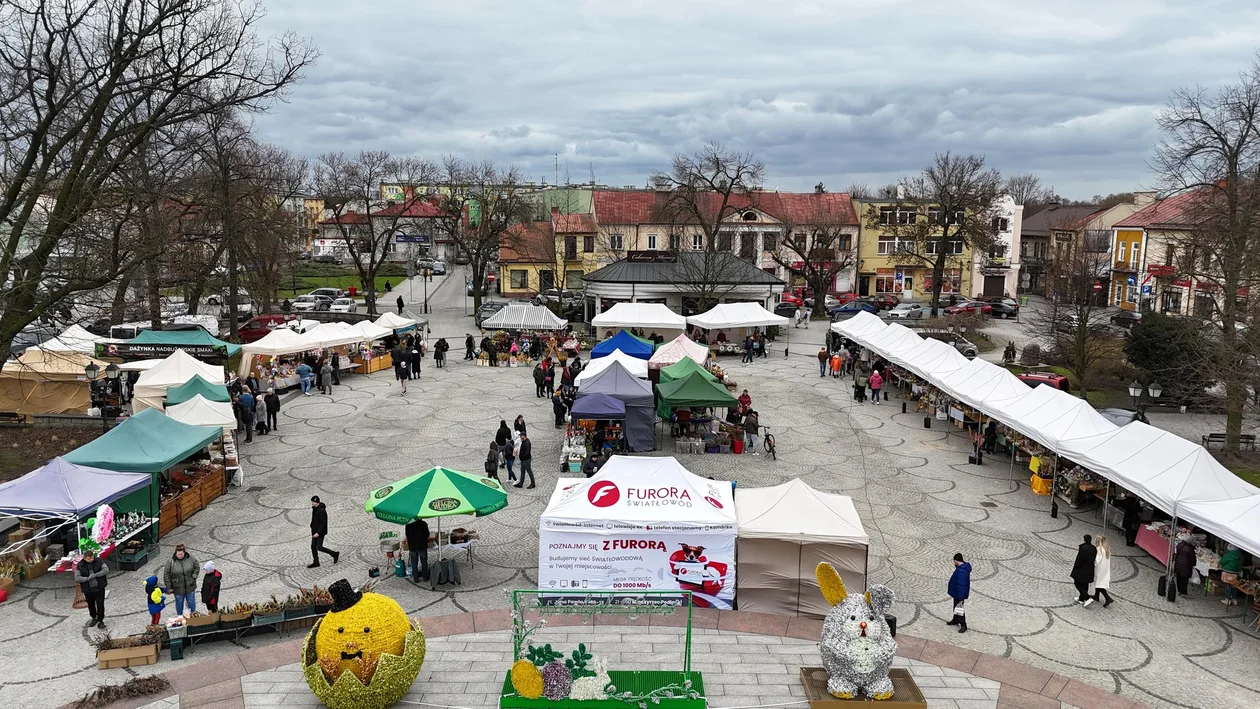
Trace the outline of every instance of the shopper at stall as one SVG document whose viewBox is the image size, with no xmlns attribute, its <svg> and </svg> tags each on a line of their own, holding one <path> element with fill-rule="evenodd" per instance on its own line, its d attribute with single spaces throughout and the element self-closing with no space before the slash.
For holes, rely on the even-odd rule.
<svg viewBox="0 0 1260 709">
<path fill-rule="evenodd" d="M 521 488 L 527 474 L 529 478 L 529 484 L 526 489 L 533 489 L 535 486 L 535 481 L 532 469 L 532 443 L 526 434 L 521 434 L 518 454 L 521 465 L 520 478 L 514 487 Z"/>
<path fill-rule="evenodd" d="M 1083 538 L 1083 543 L 1078 546 L 1078 551 L 1070 574 L 1077 591 L 1077 602 L 1085 606 L 1092 604 L 1094 599 L 1090 597 L 1088 589 L 1094 578 L 1097 550 L 1092 541 L 1091 535 L 1086 534 Z"/>
<path fill-rule="evenodd" d="M 871 392 L 872 403 L 878 405 L 880 401 L 881 391 L 883 383 L 883 378 L 880 371 L 876 370 L 871 373 L 868 381 Z"/>
<path fill-rule="evenodd" d="M 422 519 L 415 519 L 405 525 L 404 534 L 407 542 L 411 569 L 411 581 L 418 584 L 421 580 L 428 580 L 430 576 L 427 557 L 430 532 L 426 521 Z"/>
<path fill-rule="evenodd" d="M 757 411 L 751 409 L 746 416 L 743 423 L 746 436 L 748 440 L 748 450 L 755 456 L 760 454 L 757 451 L 757 446 L 759 431 L 759 417 Z"/>
<path fill-rule="evenodd" d="M 540 361 L 533 369 L 533 377 L 536 388 L 536 398 L 544 398 L 545 376 L 542 363 Z"/>
<path fill-rule="evenodd" d="M 586 456 L 582 464 L 581 469 L 585 477 L 589 478 L 593 476 L 597 473 L 600 466 L 600 459 L 601 451 L 596 449 Z"/>
<path fill-rule="evenodd" d="M 569 392 L 573 389 L 574 378 L 572 370 L 566 367 L 561 367 L 561 387 L 564 392 Z"/>
<path fill-rule="evenodd" d="M 753 360 L 753 350 L 754 344 L 751 336 L 746 336 L 744 343 L 744 353 L 740 363 L 751 363 Z"/>
<path fill-rule="evenodd" d="M 1119 500 L 1119 506 L 1123 511 L 1122 528 L 1125 534 L 1126 546 L 1130 547 L 1135 546 L 1135 539 L 1141 525 L 1140 520 L 1140 503 L 1137 497 L 1129 493 L 1124 493 Z"/>
<path fill-rule="evenodd" d="M 162 611 L 166 605 L 166 590 L 158 586 L 158 579 L 156 575 L 150 575 L 146 580 L 145 585 L 145 589 L 147 609 L 150 615 L 150 625 L 161 625 L 161 619 Z"/>
<path fill-rule="evenodd" d="M 465 344 L 466 352 L 464 359 L 465 361 L 474 360 L 474 350 L 475 342 L 473 336 L 467 332 L 466 334 Z"/>
<path fill-rule="evenodd" d="M 1242 551 L 1236 546 L 1228 543 L 1226 552 L 1221 555 L 1219 562 L 1223 584 L 1225 588 L 1225 597 L 1221 602 L 1226 605 L 1238 605 L 1238 598 L 1243 594 L 1228 581 L 1236 580 L 1243 566 L 1244 556 Z"/>
<path fill-rule="evenodd" d="M 985 431 L 983 447 L 985 453 L 992 454 L 996 453 L 996 446 L 998 425 L 996 420 L 991 419 L 988 424 Z"/>
<path fill-rule="evenodd" d="M 260 395 L 255 397 L 255 406 L 254 410 L 255 422 L 255 428 L 260 435 L 267 435 L 270 431 L 267 421 L 267 410 L 265 397 Z"/>
<path fill-rule="evenodd" d="M 311 383 L 314 377 L 314 373 L 312 367 L 304 361 L 296 367 L 295 372 L 299 378 L 299 381 L 302 393 L 307 396 L 310 396 Z"/>
<path fill-rule="evenodd" d="M 508 426 L 505 420 L 501 419 L 500 425 L 495 434 L 495 441 L 500 455 L 499 462 L 500 467 L 505 466 L 505 449 L 512 444 L 512 431 Z"/>
<path fill-rule="evenodd" d="M 410 353 L 411 361 L 411 378 L 415 379 L 420 377 L 422 366 L 422 362 L 425 346 L 422 337 L 417 334 L 412 341 Z"/>
<path fill-rule="evenodd" d="M 252 442 L 256 404 L 255 399 L 248 387 L 245 387 L 240 395 L 237 399 L 237 405 L 239 412 L 239 419 L 241 426 L 246 434 L 245 442 Z"/>
<path fill-rule="evenodd" d="M 332 375 L 332 384 L 336 386 L 340 386 L 340 353 L 334 350 L 331 357 Z"/>
<path fill-rule="evenodd" d="M 566 406 L 559 391 L 552 394 L 552 400 L 554 419 L 554 424 L 557 429 L 562 428 L 565 424 Z"/>
<path fill-rule="evenodd" d="M 1187 594 L 1189 581 L 1193 573 L 1197 560 L 1194 544 L 1188 540 L 1187 535 L 1180 535 L 1175 549 L 1174 568 L 1174 574 L 1176 581 L 1178 594 L 1183 596 Z"/>
<path fill-rule="evenodd" d="M 277 421 L 280 408 L 280 399 L 273 388 L 267 390 L 264 400 L 266 407 L 266 419 L 269 430 L 275 431 L 278 428 Z"/>
<path fill-rule="evenodd" d="M 1105 535 L 1100 534 L 1095 538 L 1096 554 L 1094 565 L 1094 585 L 1095 591 L 1093 597 L 1094 601 L 1102 601 L 1105 597 L 1104 608 L 1108 607 L 1113 600 L 1108 591 L 1110 583 L 1111 569 L 1111 550 L 1109 542 Z"/>
<path fill-rule="evenodd" d="M 316 568 L 320 566 L 318 553 L 322 552 L 331 556 L 335 565 L 339 560 L 339 552 L 325 548 L 324 544 L 328 530 L 327 508 L 317 495 L 311 497 L 312 516 L 310 526 L 312 534 L 311 547 L 313 562 L 306 568 Z"/>
<path fill-rule="evenodd" d="M 222 582 L 222 573 L 216 569 L 213 561 L 207 561 L 202 568 L 204 573 L 201 586 L 201 600 L 209 612 L 218 612 L 219 598 Z"/>
<path fill-rule="evenodd" d="M 320 369 L 320 380 L 321 392 L 327 395 L 332 395 L 333 379 L 333 368 L 330 362 L 325 360 Z"/>
<path fill-rule="evenodd" d="M 817 354 L 818 363 L 819 363 L 820 378 L 824 378 L 826 375 L 826 370 L 830 359 L 825 346 L 820 348 Z"/>
<path fill-rule="evenodd" d="M 947 592 L 953 602 L 953 614 L 951 620 L 947 621 L 945 625 L 959 626 L 959 633 L 965 633 L 967 629 L 967 622 L 965 608 L 965 601 L 969 598 L 970 586 L 971 564 L 965 562 L 962 553 L 956 553 L 953 557 L 954 570 L 948 582 Z"/>
<path fill-rule="evenodd" d="M 183 544 L 178 544 L 172 556 L 165 565 L 163 571 L 163 579 L 165 588 L 174 596 L 177 614 L 184 615 L 186 605 L 190 613 L 196 613 L 196 593 L 201 566 L 197 560 L 188 552 Z"/>
<path fill-rule="evenodd" d="M 80 587 L 88 607 L 90 617 L 85 627 L 95 626 L 100 629 L 105 629 L 104 618 L 105 614 L 104 610 L 105 592 L 107 584 L 108 567 L 103 559 L 97 558 L 94 550 L 87 548 L 84 552 L 79 562 L 75 565 L 74 580 Z"/>
</svg>

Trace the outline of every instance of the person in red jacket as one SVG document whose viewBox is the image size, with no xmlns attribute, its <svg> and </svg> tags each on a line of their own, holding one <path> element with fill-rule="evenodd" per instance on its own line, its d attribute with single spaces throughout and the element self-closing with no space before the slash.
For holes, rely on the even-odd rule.
<svg viewBox="0 0 1260 709">
<path fill-rule="evenodd" d="M 210 561 L 205 563 L 203 567 L 204 575 L 201 588 L 201 596 L 202 602 L 210 612 L 218 612 L 219 596 L 222 580 L 222 574 L 215 569 L 214 562 Z"/>
</svg>

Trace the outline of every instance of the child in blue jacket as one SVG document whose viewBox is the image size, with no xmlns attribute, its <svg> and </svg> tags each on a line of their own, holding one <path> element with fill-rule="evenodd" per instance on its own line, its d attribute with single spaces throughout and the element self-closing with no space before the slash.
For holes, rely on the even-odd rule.
<svg viewBox="0 0 1260 709">
<path fill-rule="evenodd" d="M 166 604 L 165 597 L 165 590 L 158 586 L 158 579 L 156 575 L 151 575 L 146 579 L 145 586 L 146 599 L 151 618 L 151 625 L 160 625 L 162 611 Z"/>
</svg>

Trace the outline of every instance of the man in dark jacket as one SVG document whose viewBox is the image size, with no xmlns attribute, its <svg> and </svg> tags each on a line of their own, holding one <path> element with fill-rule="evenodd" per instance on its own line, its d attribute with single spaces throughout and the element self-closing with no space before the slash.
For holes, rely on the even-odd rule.
<svg viewBox="0 0 1260 709">
<path fill-rule="evenodd" d="M 239 420 L 246 433 L 246 442 L 252 442 L 253 431 L 255 420 L 255 409 L 256 403 L 252 391 L 249 387 L 245 387 L 238 399 Z"/>
<path fill-rule="evenodd" d="M 105 591 L 107 584 L 108 567 L 104 561 L 96 557 L 95 552 L 89 549 L 85 551 L 82 558 L 75 566 L 74 581 L 79 584 L 89 609 L 90 618 L 85 627 L 95 626 L 101 629 L 105 629 L 104 616 L 104 609 Z"/>
<path fill-rule="evenodd" d="M 521 467 L 520 474 L 520 479 L 514 487 L 521 488 L 527 474 L 529 477 L 529 483 L 528 488 L 531 489 L 535 487 L 535 482 L 532 467 L 532 443 L 526 434 L 521 434 L 520 439 L 520 447 L 518 455 Z"/>
<path fill-rule="evenodd" d="M 331 358 L 332 376 L 332 381 L 333 385 L 340 385 L 340 354 L 334 350 Z"/>
<path fill-rule="evenodd" d="M 1088 590 L 1089 586 L 1094 580 L 1095 564 L 1097 549 L 1093 544 L 1091 535 L 1086 534 L 1083 538 L 1083 543 L 1078 546 L 1078 551 L 1070 575 L 1078 593 L 1077 603 L 1087 606 L 1093 603 L 1093 599 Z"/>
<path fill-rule="evenodd" d="M 501 419 L 499 428 L 496 430 L 495 439 L 495 443 L 498 447 L 499 453 L 499 467 L 504 467 L 506 464 L 506 451 L 512 444 L 512 432 L 505 420 Z"/>
<path fill-rule="evenodd" d="M 474 337 L 470 334 L 466 334 L 465 346 L 466 352 L 464 360 L 474 360 L 473 350 L 474 352 Z"/>
<path fill-rule="evenodd" d="M 310 527 L 312 533 L 311 546 L 313 561 L 307 568 L 316 568 L 320 566 L 318 554 L 321 551 L 331 556 L 335 565 L 339 560 L 339 552 L 327 549 L 323 544 L 328 531 L 328 524 L 326 506 L 320 500 L 319 496 L 313 496 L 311 500 L 312 516 Z"/>
<path fill-rule="evenodd" d="M 541 363 L 534 366 L 532 375 L 536 386 L 536 398 L 543 398 L 544 396 L 545 375 L 543 371 Z"/>
<path fill-rule="evenodd" d="M 280 399 L 273 389 L 268 389 L 267 393 L 264 398 L 267 415 L 266 414 L 268 428 L 273 431 L 277 429 L 277 425 L 278 413 L 280 409 Z"/>
<path fill-rule="evenodd" d="M 561 428 L 565 425 L 566 406 L 559 392 L 552 394 L 552 399 L 554 418 L 554 424 L 557 429 Z"/>
<path fill-rule="evenodd" d="M 966 633 L 967 625 L 965 610 L 965 600 L 969 599 L 971 565 L 964 561 L 962 553 L 956 553 L 953 558 L 954 570 L 948 583 L 947 591 L 953 602 L 953 618 L 945 624 L 959 626 L 959 633 Z"/>
<path fill-rule="evenodd" d="M 430 575 L 427 558 L 428 541 L 430 532 L 426 521 L 422 519 L 415 519 L 406 525 L 404 530 L 409 552 L 409 559 L 412 570 L 412 583 L 418 583 L 422 580 L 428 580 Z"/>
<path fill-rule="evenodd" d="M 397 309 L 399 315 L 403 315 L 404 303 L 403 299 L 401 295 L 399 295 L 396 300 Z"/>
<path fill-rule="evenodd" d="M 1135 546 L 1136 536 L 1141 525 L 1140 518 L 1140 503 L 1137 497 L 1131 494 L 1126 494 L 1119 502 L 1118 506 L 1123 510 L 1122 528 L 1125 534 L 1126 546 Z"/>
<path fill-rule="evenodd" d="M 1174 562 L 1174 573 L 1178 594 L 1186 596 L 1189 581 L 1193 573 L 1197 560 L 1194 544 L 1183 538 L 1176 544 Z"/>
</svg>

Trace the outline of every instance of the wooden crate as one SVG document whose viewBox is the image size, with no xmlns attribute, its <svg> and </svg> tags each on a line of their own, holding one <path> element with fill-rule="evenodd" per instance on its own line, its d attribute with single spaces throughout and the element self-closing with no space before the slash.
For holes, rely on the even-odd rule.
<svg viewBox="0 0 1260 709">
<path fill-rule="evenodd" d="M 97 651 L 98 669 L 106 669 L 121 668 L 153 664 L 157 662 L 159 651 L 159 646 L 155 644 L 131 648 L 126 648 L 102 651 Z"/>
<path fill-rule="evenodd" d="M 180 523 L 177 506 L 172 506 L 169 512 L 164 510 L 159 517 L 159 529 L 158 534 L 159 538 L 163 537 L 177 528 Z"/>
<path fill-rule="evenodd" d="M 911 676 L 908 670 L 899 668 L 890 669 L 889 674 L 894 686 L 894 697 L 884 700 L 877 700 L 867 697 L 859 697 L 851 699 L 839 699 L 830 695 L 827 691 L 827 675 L 824 669 L 819 667 L 801 667 L 801 682 L 812 709 L 849 709 L 859 704 L 864 704 L 873 709 L 927 709 L 927 702 Z"/>
<path fill-rule="evenodd" d="M 201 497 L 201 491 L 199 486 L 193 486 L 181 493 L 176 499 L 177 499 L 181 521 L 186 521 L 203 508 Z"/>
<path fill-rule="evenodd" d="M 225 490 L 225 477 L 223 471 L 216 470 L 205 476 L 201 485 L 201 496 L 203 506 L 208 506 L 209 503 L 223 494 Z"/>
</svg>

